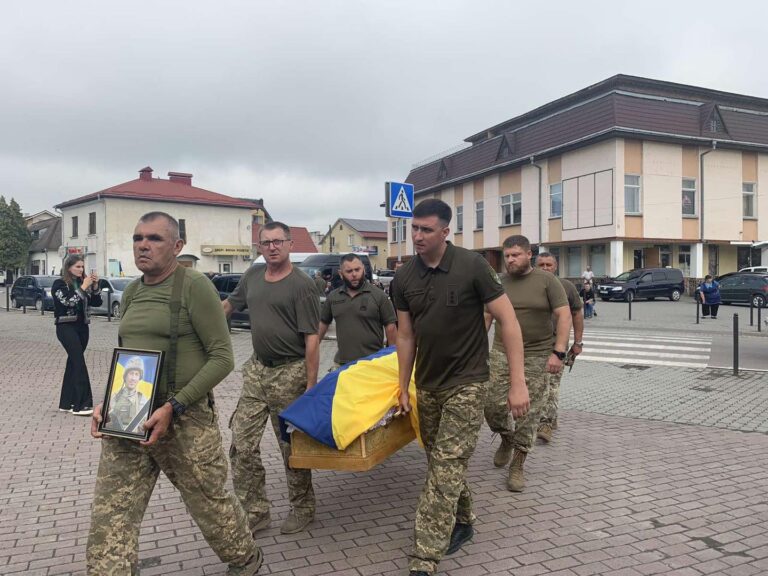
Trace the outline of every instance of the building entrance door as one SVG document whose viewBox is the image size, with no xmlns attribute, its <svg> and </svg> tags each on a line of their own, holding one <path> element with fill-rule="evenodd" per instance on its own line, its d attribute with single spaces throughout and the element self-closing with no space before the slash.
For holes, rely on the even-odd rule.
<svg viewBox="0 0 768 576">
<path fill-rule="evenodd" d="M 645 250 L 644 259 L 645 267 L 651 268 L 655 268 L 660 266 L 660 252 L 659 247 L 655 246 L 654 247 L 646 248 Z"/>
</svg>

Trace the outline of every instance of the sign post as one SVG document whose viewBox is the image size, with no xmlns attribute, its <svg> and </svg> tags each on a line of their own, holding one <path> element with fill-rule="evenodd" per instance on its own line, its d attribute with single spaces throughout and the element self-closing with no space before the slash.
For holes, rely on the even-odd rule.
<svg viewBox="0 0 768 576">
<path fill-rule="evenodd" d="M 396 218 L 396 228 L 398 237 L 401 229 L 400 222 L 403 219 L 409 219 L 413 217 L 414 195 L 414 186 L 408 183 L 386 182 L 385 187 L 386 200 L 385 204 L 386 208 L 386 216 L 390 218 Z M 398 240 L 398 262 L 402 262 L 402 253 L 401 242 Z"/>
</svg>

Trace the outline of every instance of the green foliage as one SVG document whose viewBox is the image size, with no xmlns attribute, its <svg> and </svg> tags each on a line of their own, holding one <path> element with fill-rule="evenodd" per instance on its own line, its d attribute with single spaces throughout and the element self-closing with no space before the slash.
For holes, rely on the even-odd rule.
<svg viewBox="0 0 768 576">
<path fill-rule="evenodd" d="M 0 269 L 7 270 L 25 266 L 28 259 L 30 246 L 32 242 L 32 238 L 27 228 L 19 204 L 12 198 L 9 205 L 3 196 L 0 196 Z"/>
</svg>

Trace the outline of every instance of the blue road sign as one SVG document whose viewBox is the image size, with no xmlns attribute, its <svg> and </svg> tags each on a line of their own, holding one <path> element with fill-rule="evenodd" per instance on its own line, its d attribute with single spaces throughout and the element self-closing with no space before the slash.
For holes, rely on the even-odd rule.
<svg viewBox="0 0 768 576">
<path fill-rule="evenodd" d="M 387 217 L 409 218 L 413 218 L 414 194 L 414 187 L 412 184 L 392 182 L 387 182 Z"/>
</svg>

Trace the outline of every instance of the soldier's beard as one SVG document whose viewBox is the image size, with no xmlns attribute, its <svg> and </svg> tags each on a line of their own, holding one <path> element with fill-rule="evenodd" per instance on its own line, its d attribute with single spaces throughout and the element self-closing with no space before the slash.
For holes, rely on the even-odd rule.
<svg viewBox="0 0 768 576">
<path fill-rule="evenodd" d="M 351 282 L 344 277 L 342 276 L 343 281 L 345 285 L 348 289 L 355 290 L 359 290 L 365 280 L 365 278 L 360 279 L 358 282 L 354 283 Z"/>
</svg>

